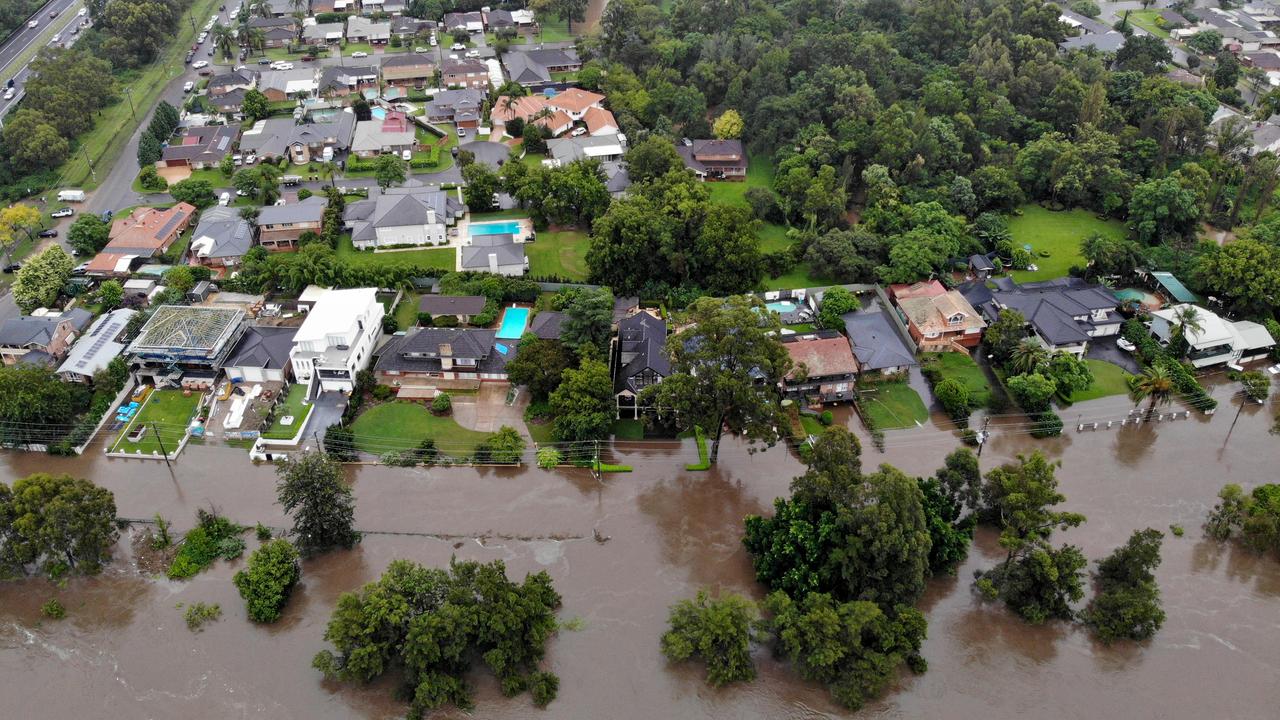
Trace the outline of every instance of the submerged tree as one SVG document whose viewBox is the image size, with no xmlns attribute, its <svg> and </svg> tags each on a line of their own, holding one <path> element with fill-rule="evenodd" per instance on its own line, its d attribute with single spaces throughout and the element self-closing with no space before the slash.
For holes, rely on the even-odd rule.
<svg viewBox="0 0 1280 720">
<path fill-rule="evenodd" d="M 291 533 L 295 536 L 298 548 L 304 555 L 320 552 L 339 547 L 350 548 L 359 540 L 359 533 L 354 530 L 354 500 L 343 474 L 342 466 L 336 460 L 321 452 L 303 452 L 277 468 L 278 482 L 277 486 L 278 498 L 286 513 L 293 515 L 294 525 Z"/>
<path fill-rule="evenodd" d="M 670 629 L 662 636 L 661 643 L 663 654 L 672 661 L 682 661 L 696 657 L 706 664 L 708 683 L 715 686 L 754 679 L 756 672 L 750 656 L 752 629 L 757 613 L 754 603 L 736 594 L 729 594 L 713 599 L 704 591 L 699 591 L 695 599 L 683 599 L 671 608 L 669 619 Z"/>
<path fill-rule="evenodd" d="M 1159 589 L 1153 571 L 1160 563 L 1160 552 L 1163 534 L 1150 528 L 1133 533 L 1125 545 L 1100 562 L 1095 577 L 1099 592 L 1083 612 L 1082 617 L 1101 641 L 1108 643 L 1120 639 L 1143 640 L 1152 637 L 1164 622 L 1165 614 L 1161 606 Z"/>
<path fill-rule="evenodd" d="M 0 577 L 40 574 L 56 580 L 70 573 L 97 574 L 109 559 L 118 534 L 115 524 L 116 508 L 113 493 L 86 480 L 64 475 L 56 476 L 45 473 L 37 473 L 17 480 L 11 489 L 0 482 Z"/>
</svg>

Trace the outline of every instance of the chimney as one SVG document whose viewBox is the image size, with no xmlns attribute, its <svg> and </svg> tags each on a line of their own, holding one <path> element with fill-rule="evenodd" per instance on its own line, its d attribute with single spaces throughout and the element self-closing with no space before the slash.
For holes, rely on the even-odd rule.
<svg viewBox="0 0 1280 720">
<path fill-rule="evenodd" d="M 498 274 L 498 264 L 497 253 L 491 251 L 488 256 L 489 271 L 494 274 Z"/>
<path fill-rule="evenodd" d="M 439 347 L 439 352 L 441 359 L 441 366 L 442 370 L 452 370 L 452 351 L 451 344 L 447 343 L 441 343 Z"/>
<path fill-rule="evenodd" d="M 432 225 L 437 224 L 436 214 L 433 208 L 428 208 L 426 215 L 427 220 L 427 224 Z"/>
</svg>

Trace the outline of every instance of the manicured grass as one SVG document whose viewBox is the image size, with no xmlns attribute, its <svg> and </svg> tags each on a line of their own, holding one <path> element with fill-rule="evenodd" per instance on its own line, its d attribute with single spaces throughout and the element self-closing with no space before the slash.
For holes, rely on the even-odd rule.
<svg viewBox="0 0 1280 720">
<path fill-rule="evenodd" d="M 531 438 L 537 443 L 541 445 L 549 444 L 555 442 L 553 427 L 553 423 L 549 421 L 536 423 L 526 422 L 526 427 Z"/>
<path fill-rule="evenodd" d="M 576 23 L 571 33 L 567 22 L 550 13 L 541 13 L 538 18 L 540 25 L 540 32 L 532 35 L 533 42 L 544 43 L 572 41 L 586 27 L 583 22 Z"/>
<path fill-rule="evenodd" d="M 645 431 L 643 420 L 631 419 L 619 419 L 614 422 L 612 430 L 615 439 L 622 440 L 643 440 Z"/>
<path fill-rule="evenodd" d="M 574 82 L 577 78 L 577 72 L 572 72 L 566 71 L 564 72 L 554 72 L 550 73 L 551 79 L 557 82 Z"/>
<path fill-rule="evenodd" d="M 271 426 L 262 433 L 264 437 L 275 439 L 286 439 L 293 438 L 305 424 L 313 406 L 303 402 L 306 395 L 306 385 L 294 384 L 289 387 L 288 393 L 283 402 L 275 409 L 275 419 Z M 281 419 L 287 416 L 292 416 L 293 420 L 289 425 L 282 424 Z"/>
<path fill-rule="evenodd" d="M 973 406 L 977 407 L 986 405 L 990 397 L 991 387 L 984 372 L 968 354 L 953 352 L 927 353 L 922 356 L 922 362 L 927 365 L 936 365 L 940 370 L 944 379 L 954 379 L 960 382 L 969 390 Z"/>
<path fill-rule="evenodd" d="M 587 233 L 579 231 L 549 232 L 538 232 L 536 242 L 525 243 L 524 248 L 530 262 L 530 275 L 544 277 L 552 276 L 585 281 L 588 273 L 585 257 L 588 245 Z"/>
<path fill-rule="evenodd" d="M 201 396 L 198 392 L 187 395 L 178 390 L 155 390 L 149 396 L 142 408 L 120 433 L 111 451 L 134 454 L 140 451 L 145 455 L 159 453 L 162 442 L 166 451 L 172 453 L 176 450 L 199 404 Z M 139 443 L 131 443 L 126 438 L 138 425 L 147 425 L 147 431 Z M 111 413 L 117 412 L 117 408 L 112 408 Z"/>
<path fill-rule="evenodd" d="M 1130 12 L 1128 18 L 1132 24 L 1147 31 L 1153 35 L 1162 39 L 1166 39 L 1170 37 L 1169 32 L 1156 23 L 1159 16 L 1159 10 L 1148 10 L 1135 10 Z"/>
<path fill-rule="evenodd" d="M 831 280 L 813 274 L 812 269 L 807 263 L 799 263 L 788 272 L 776 278 L 766 276 L 763 281 L 763 287 L 768 290 L 777 289 L 791 289 L 826 286 L 833 284 Z"/>
<path fill-rule="evenodd" d="M 768 253 L 786 249 L 792 245 L 792 240 L 787 235 L 789 229 L 784 226 L 771 223 L 762 223 L 757 234 L 759 239 L 761 252 Z"/>
<path fill-rule="evenodd" d="M 920 397 L 910 386 L 902 382 L 887 382 L 874 385 L 874 392 L 864 393 L 863 408 L 880 430 L 914 427 L 925 422 L 928 418 L 928 411 Z"/>
<path fill-rule="evenodd" d="M 1122 368 L 1109 362 L 1092 359 L 1085 360 L 1095 379 L 1089 388 L 1072 394 L 1070 401 L 1074 403 L 1111 396 L 1128 394 L 1129 390 L 1128 383 L 1131 374 Z"/>
<path fill-rule="evenodd" d="M 1066 276 L 1070 267 L 1074 265 L 1082 266 L 1086 263 L 1080 252 L 1080 243 L 1094 232 L 1117 238 L 1124 238 L 1128 232 L 1119 220 L 1100 220 L 1090 211 L 1079 209 L 1055 212 L 1034 204 L 1022 206 L 1022 215 L 1008 220 L 1014 247 L 1031 246 L 1032 261 L 1039 269 L 1035 271 L 1013 271 L 1012 276 L 1018 282 L 1042 280 Z M 1040 257 L 1040 251 L 1048 251 L 1050 257 Z"/>
<path fill-rule="evenodd" d="M 525 219 L 529 217 L 528 210 L 518 209 L 500 210 L 489 212 L 483 212 L 471 213 L 470 218 L 472 222 L 485 222 L 501 220 L 520 219 Z"/>
<path fill-rule="evenodd" d="M 748 169 L 745 181 L 709 181 L 705 183 L 710 193 L 710 197 L 712 201 L 735 205 L 748 206 L 745 196 L 747 190 L 754 187 L 771 187 L 774 173 L 774 168 L 772 160 L 769 155 L 757 153 L 749 155 Z"/>
<path fill-rule="evenodd" d="M 122 86 L 116 103 L 98 112 L 94 129 L 80 137 L 69 158 L 60 169 L 61 187 L 95 188 L 107 175 L 141 121 L 146 109 L 157 104 L 166 85 L 184 70 L 183 58 L 197 33 L 190 23 L 178 21 L 174 39 L 155 61 L 133 76 L 131 82 L 121 82 L 132 88 L 132 99 L 135 107 L 139 109 L 139 115 L 135 120 Z M 189 12 L 195 17 L 208 17 L 224 0 L 197 0 Z M 96 176 L 92 176 L 85 157 L 86 153 L 92 161 Z"/>
<path fill-rule="evenodd" d="M 490 434 L 464 429 L 450 417 L 433 415 L 424 405 L 401 401 L 392 401 L 375 406 L 361 414 L 351 426 L 357 448 L 362 451 L 380 455 L 393 451 L 401 451 L 415 448 L 426 438 L 434 439 L 441 453 L 457 457 L 471 456 L 478 445 Z"/>
<path fill-rule="evenodd" d="M 811 415 L 800 414 L 800 422 L 806 434 L 812 436 L 819 437 L 823 435 L 825 428 L 817 418 Z"/>
<path fill-rule="evenodd" d="M 405 330 L 416 326 L 419 302 L 422 294 L 414 293 L 406 293 L 394 310 L 394 316 L 398 323 L 400 329 Z"/>
<path fill-rule="evenodd" d="M 399 264 L 407 264 L 424 269 L 429 268 L 453 271 L 456 266 L 456 248 L 434 248 L 377 253 L 370 251 L 357 251 L 353 246 L 349 235 L 342 235 L 336 254 L 341 261 L 353 267 L 385 266 Z"/>
<path fill-rule="evenodd" d="M 542 167 L 542 161 L 547 158 L 545 154 L 533 153 L 527 153 L 521 158 L 521 162 L 529 167 L 534 169 Z"/>
</svg>

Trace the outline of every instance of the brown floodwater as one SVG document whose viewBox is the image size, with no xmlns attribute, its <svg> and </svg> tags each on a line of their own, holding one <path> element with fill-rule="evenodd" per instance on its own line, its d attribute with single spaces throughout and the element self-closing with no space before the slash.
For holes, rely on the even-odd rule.
<svg viewBox="0 0 1280 720">
<path fill-rule="evenodd" d="M 12 718 L 393 718 L 405 713 L 387 681 L 364 687 L 325 682 L 309 665 L 338 595 L 378 576 L 395 557 L 442 565 L 451 557 L 505 561 L 513 576 L 546 569 L 565 600 L 560 617 L 582 619 L 582 629 L 561 632 L 549 643 L 547 665 L 562 677 L 559 698 L 543 713 L 535 713 L 527 696 L 506 700 L 486 673 L 475 673 L 478 718 L 810 718 L 821 717 L 962 718 L 1273 718 L 1280 691 L 1280 562 L 1204 539 L 1200 526 L 1222 483 L 1275 481 L 1279 444 L 1268 432 L 1272 407 L 1248 406 L 1230 430 L 1236 409 L 1225 401 L 1217 416 L 1078 433 L 1075 422 L 1124 418 L 1131 405 L 1121 397 L 1077 405 L 1063 415 L 1070 427 L 1060 440 L 1032 441 L 1019 417 L 997 417 L 981 463 L 988 468 L 1038 447 L 1064 463 L 1059 475 L 1069 508 L 1089 517 L 1084 527 L 1060 535 L 1097 560 L 1141 527 L 1185 526 L 1185 537 L 1167 536 L 1158 575 L 1169 620 L 1150 643 L 1101 646 L 1078 628 L 1058 623 L 1032 628 L 970 591 L 971 574 L 1001 556 L 991 533 L 983 533 L 957 576 L 933 580 L 921 605 L 929 617 L 926 675 L 905 675 L 886 696 L 857 714 L 838 709 L 820 686 L 800 681 L 765 651 L 756 653 L 760 676 L 754 683 L 718 690 L 707 687 L 697 666 L 666 664 L 657 647 L 669 605 L 705 586 L 761 595 L 740 542 L 742 516 L 766 511 L 802 466 L 785 447 L 751 455 L 741 444 L 727 443 L 715 472 L 684 472 L 694 453 L 688 445 L 635 444 L 615 455 L 636 469 L 599 483 L 583 471 L 353 468 L 358 526 L 370 532 L 356 549 L 305 562 L 303 579 L 279 624 L 251 625 L 229 578 L 241 564 L 220 562 L 188 583 L 153 579 L 134 572 L 126 532 L 112 567 L 99 578 L 70 580 L 63 589 L 38 580 L 0 584 L 0 707 Z M 163 464 L 90 456 L 67 460 L 32 454 L 0 455 L 5 478 L 37 471 L 72 472 L 110 488 L 124 517 L 146 518 L 158 511 L 185 529 L 197 508 L 213 506 L 243 524 L 283 525 L 270 467 L 253 467 L 234 449 L 192 445 L 183 452 L 172 477 Z M 885 453 L 866 450 L 865 464 L 892 463 L 911 473 L 930 473 L 957 443 L 937 416 L 928 427 L 888 434 Z M 197 634 L 186 630 L 179 603 L 219 602 L 224 616 Z M 55 596 L 69 611 L 62 621 L 41 620 L 38 606 Z M 1233 388 L 1215 388 L 1224 401 Z"/>
</svg>

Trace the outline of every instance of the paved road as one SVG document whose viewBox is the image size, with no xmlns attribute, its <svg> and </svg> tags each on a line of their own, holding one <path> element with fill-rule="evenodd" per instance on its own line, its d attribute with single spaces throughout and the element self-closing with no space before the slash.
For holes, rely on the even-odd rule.
<svg viewBox="0 0 1280 720">
<path fill-rule="evenodd" d="M 22 98 L 21 90 L 28 73 L 26 62 L 20 67 L 11 67 L 18 56 L 22 54 L 35 43 L 41 41 L 50 24 L 57 26 L 59 39 L 62 44 L 72 44 L 79 37 L 70 33 L 72 26 L 81 23 L 85 18 L 77 15 L 77 11 L 81 5 L 81 0 L 53 0 L 36 14 L 40 24 L 35 28 L 30 28 L 25 25 L 0 49 L 0 80 L 6 81 L 12 78 L 19 92 L 11 99 L 6 101 L 0 100 L 0 119 L 9 112 Z M 59 14 L 52 19 L 48 14 L 55 9 Z"/>
</svg>

